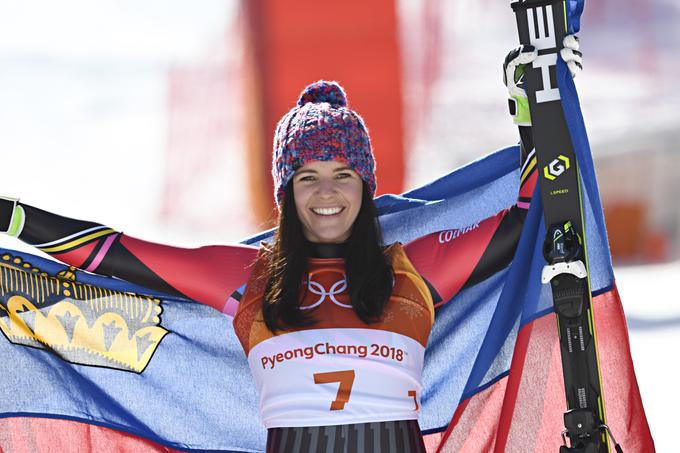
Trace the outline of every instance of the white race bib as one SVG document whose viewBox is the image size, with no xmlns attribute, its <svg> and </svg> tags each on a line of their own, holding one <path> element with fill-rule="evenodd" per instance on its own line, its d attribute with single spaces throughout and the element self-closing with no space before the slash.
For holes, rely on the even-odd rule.
<svg viewBox="0 0 680 453">
<path fill-rule="evenodd" d="M 248 360 L 260 397 L 260 412 L 265 428 L 331 425 L 396 420 L 416 419 L 420 406 L 421 381 L 424 353 L 424 347 L 418 342 L 404 335 L 377 329 L 347 328 L 329 328 L 290 332 L 267 339 L 250 350 Z"/>
</svg>

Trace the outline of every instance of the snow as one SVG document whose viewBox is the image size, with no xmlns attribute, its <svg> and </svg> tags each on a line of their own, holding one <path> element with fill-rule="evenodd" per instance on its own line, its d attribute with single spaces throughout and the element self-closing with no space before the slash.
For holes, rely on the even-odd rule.
<svg viewBox="0 0 680 453">
<path fill-rule="evenodd" d="M 648 421 L 658 452 L 677 451 L 676 426 L 676 411 L 680 404 L 680 393 L 676 388 L 680 367 L 678 359 L 678 350 L 680 346 L 680 306 L 677 285 L 680 275 L 680 261 L 672 263 L 615 268 L 615 274 L 629 328 L 631 350 L 639 386 Z"/>
</svg>

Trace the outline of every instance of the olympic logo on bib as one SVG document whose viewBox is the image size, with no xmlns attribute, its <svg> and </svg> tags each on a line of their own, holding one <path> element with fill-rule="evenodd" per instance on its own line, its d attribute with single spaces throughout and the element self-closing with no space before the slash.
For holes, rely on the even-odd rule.
<svg viewBox="0 0 680 453">
<path fill-rule="evenodd" d="M 316 302 L 308 306 L 301 306 L 300 309 L 305 310 L 314 308 L 322 304 L 327 297 L 336 305 L 345 308 L 352 308 L 352 304 L 345 304 L 337 300 L 335 296 L 344 292 L 347 288 L 347 283 L 346 278 L 336 281 L 328 290 L 321 284 L 315 281 L 310 278 L 307 282 L 307 289 L 314 294 L 320 296 Z"/>
</svg>

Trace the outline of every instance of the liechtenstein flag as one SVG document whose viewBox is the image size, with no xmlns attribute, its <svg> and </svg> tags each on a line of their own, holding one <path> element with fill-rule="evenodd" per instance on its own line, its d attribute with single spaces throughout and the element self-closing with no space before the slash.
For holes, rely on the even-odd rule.
<svg viewBox="0 0 680 453">
<path fill-rule="evenodd" d="M 198 451 L 263 452 L 267 435 L 257 415 L 258 400 L 245 356 L 231 326 L 232 318 L 207 306 L 153 291 L 118 280 L 89 274 L 49 260 L 10 250 L 0 250 L 0 377 L 0 452 Z M 420 421 L 429 449 L 450 452 L 558 452 L 566 407 L 557 326 L 549 287 L 541 285 L 540 272 L 545 263 L 541 253 L 545 232 L 540 196 L 534 195 L 512 264 L 460 293 L 438 309 L 426 352 Z M 626 324 L 612 270 L 604 222 L 589 147 L 575 89 L 562 60 L 557 67 L 561 98 L 581 173 L 583 207 L 603 393 L 608 424 L 626 453 L 655 450 L 641 401 L 630 354 Z M 427 185 L 398 196 L 384 196 L 377 200 L 386 242 L 406 242 L 435 231 L 463 229 L 516 204 L 520 174 L 517 145 L 490 154 Z M 577 24 L 583 2 L 567 1 L 569 21 Z M 246 241 L 253 244 L 271 235 L 265 232 Z"/>
</svg>

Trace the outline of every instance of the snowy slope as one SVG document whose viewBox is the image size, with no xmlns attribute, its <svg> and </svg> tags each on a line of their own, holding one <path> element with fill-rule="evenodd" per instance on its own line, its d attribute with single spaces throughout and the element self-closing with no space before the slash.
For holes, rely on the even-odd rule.
<svg viewBox="0 0 680 453">
<path fill-rule="evenodd" d="M 677 419 L 675 413 L 680 404 L 680 394 L 677 390 L 677 381 L 680 374 L 680 363 L 678 359 L 678 350 L 680 346 L 680 299 L 677 294 L 677 284 L 680 279 L 680 262 L 665 264 L 615 268 L 615 273 L 628 324 L 633 358 L 641 394 L 650 427 L 658 452 L 670 452 L 677 451 Z"/>
</svg>

